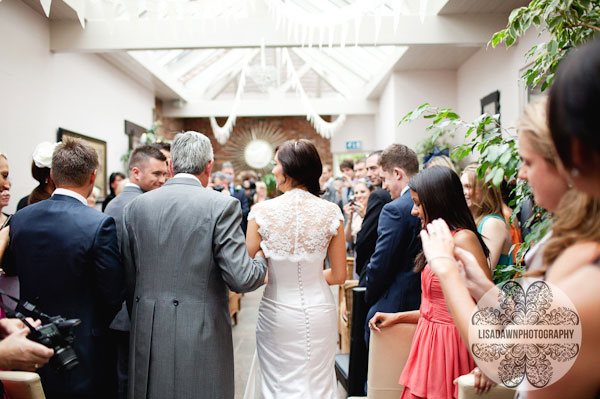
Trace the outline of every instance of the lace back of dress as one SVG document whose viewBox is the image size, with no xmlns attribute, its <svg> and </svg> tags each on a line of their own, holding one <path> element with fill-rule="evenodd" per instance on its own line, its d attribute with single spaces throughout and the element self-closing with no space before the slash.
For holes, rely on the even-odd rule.
<svg viewBox="0 0 600 399">
<path fill-rule="evenodd" d="M 259 233 L 263 240 L 263 248 L 267 256 L 274 259 L 281 259 L 302 260 L 320 256 L 326 251 L 332 236 L 336 234 L 342 216 L 338 207 L 305 191 L 297 189 L 289 192 L 275 199 L 261 203 L 249 214 L 249 219 L 255 218 L 259 227 Z"/>
</svg>

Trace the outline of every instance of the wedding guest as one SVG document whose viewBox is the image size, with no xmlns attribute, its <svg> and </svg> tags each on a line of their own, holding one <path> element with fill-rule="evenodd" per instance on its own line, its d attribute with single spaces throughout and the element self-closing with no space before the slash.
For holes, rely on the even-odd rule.
<svg viewBox="0 0 600 399">
<path fill-rule="evenodd" d="M 6 155 L 0 152 L 0 211 L 5 208 L 8 204 L 10 199 L 10 190 L 11 184 L 9 179 L 9 175 L 8 160 Z M 0 214 L 0 228 L 6 225 L 10 216 L 9 214 L 2 212 Z"/>
<path fill-rule="evenodd" d="M 364 287 L 366 276 L 366 265 L 374 252 L 377 240 L 377 233 L 380 213 L 384 206 L 391 201 L 391 197 L 388 191 L 382 189 L 380 174 L 381 174 L 381 168 L 379 161 L 382 151 L 375 151 L 369 155 L 365 163 L 366 167 L 367 178 L 372 184 L 374 188 L 368 199 L 367 206 L 361 227 L 361 230 L 357 233 L 355 249 L 355 272 L 359 277 L 359 285 Z"/>
<path fill-rule="evenodd" d="M 116 190 L 119 184 L 125 177 L 124 173 L 118 172 L 112 172 L 109 177 L 109 189 L 110 193 L 107 195 L 102 204 L 102 212 L 104 212 L 107 206 L 116 196 Z"/>
<path fill-rule="evenodd" d="M 436 166 L 444 166 L 449 168 L 455 171 L 456 173 L 456 167 L 449 156 L 445 155 L 441 155 L 430 158 L 426 165 L 425 168 L 430 168 Z"/>
<path fill-rule="evenodd" d="M 167 180 L 172 177 L 172 172 L 171 151 L 171 144 L 167 142 L 161 141 L 153 144 L 153 146 L 159 149 L 163 154 L 166 158 L 167 169 L 168 171 Z"/>
<path fill-rule="evenodd" d="M 366 158 L 364 157 L 360 157 L 354 164 L 354 178 L 357 179 L 367 178 L 366 163 Z"/>
<path fill-rule="evenodd" d="M 122 192 L 107 206 L 105 213 L 114 218 L 117 225 L 117 236 L 120 249 L 121 245 L 124 207 L 144 193 L 162 187 L 168 175 L 167 160 L 163 153 L 154 146 L 144 145 L 136 148 L 131 154 L 128 165 L 129 177 Z M 110 324 L 110 330 L 116 350 L 116 365 L 118 385 L 118 399 L 126 399 L 127 394 L 129 352 L 129 342 L 131 325 L 129 316 L 124 302 L 121 309 Z"/>
<path fill-rule="evenodd" d="M 9 246 L 2 263 L 8 275 L 18 273 L 20 285 L 20 299 L 38 304 L 45 313 L 52 315 L 60 315 L 68 319 L 80 319 L 81 323 L 76 328 L 77 337 L 72 345 L 79 359 L 79 365 L 61 376 L 46 365 L 39 372 L 47 399 L 114 398 L 116 393 L 116 382 L 108 341 L 108 324 L 120 307 L 125 293 L 124 275 L 119 256 L 114 218 L 87 207 L 86 198 L 93 189 L 99 164 L 97 151 L 79 140 L 67 139 L 55 148 L 52 159 L 52 174 L 57 188 L 50 199 L 31 205 L 16 213 L 11 220 Z"/>
<path fill-rule="evenodd" d="M 477 225 L 477 230 L 482 236 L 486 245 L 489 249 L 489 264 L 492 274 L 497 265 L 508 265 L 512 264 L 512 257 L 509 255 L 512 244 L 509 228 L 503 217 L 502 199 L 500 191 L 497 187 L 491 185 L 491 183 L 486 183 L 478 178 L 478 166 L 474 163 L 465 168 L 461 176 L 461 181 L 463 186 L 465 198 Z"/>
<path fill-rule="evenodd" d="M 345 237 L 351 251 L 353 252 L 357 235 L 361 228 L 368 204 L 368 199 L 373 190 L 373 186 L 370 181 L 363 179 L 358 179 L 353 187 L 354 196 L 354 200 L 350 202 L 344 207 L 344 211 L 347 217 L 347 221 L 345 227 Z"/>
<path fill-rule="evenodd" d="M 50 173 L 53 152 L 55 148 L 59 143 L 42 142 L 36 146 L 32 155 L 33 160 L 31 169 L 33 178 L 40 184 L 28 195 L 22 198 L 18 203 L 17 210 L 19 210 L 27 206 L 49 198 L 55 189 L 55 185 L 52 177 Z"/>
<path fill-rule="evenodd" d="M 369 327 L 376 331 L 397 323 L 418 323 L 407 362 L 399 381 L 404 387 L 401 398 L 456 398 L 458 394 L 458 386 L 453 381 L 460 376 L 468 373 L 475 368 L 475 364 L 457 329 L 447 308 L 438 278 L 432 272 L 422 252 L 415 261 L 415 271 L 421 273 L 421 287 L 422 295 L 420 309 L 406 312 L 394 313 L 376 313 L 369 322 Z M 436 218 L 442 218 L 448 222 L 454 239 L 455 245 L 473 253 L 479 266 L 489 278 L 491 276 L 486 259 L 488 252 L 465 201 L 460 180 L 457 174 L 449 168 L 441 166 L 435 166 L 424 170 L 412 178 L 408 184 L 414 204 L 411 213 L 420 219 L 422 228 Z M 486 382 L 476 388 L 485 390 L 490 388 Z"/>
<path fill-rule="evenodd" d="M 95 206 L 97 202 L 97 198 L 98 198 L 100 194 L 100 189 L 97 187 L 95 185 L 90 194 L 87 198 L 87 205 L 92 208 L 95 208 Z"/>
<path fill-rule="evenodd" d="M 269 199 L 268 194 L 266 183 L 265 183 L 261 181 L 257 181 L 255 184 L 256 187 L 254 196 L 253 200 L 253 204 L 256 204 L 265 201 Z"/>
<path fill-rule="evenodd" d="M 352 193 L 352 189 L 354 181 L 354 163 L 352 159 L 345 159 L 340 163 L 339 168 L 342 175 L 342 179 L 343 184 L 339 191 L 342 207 L 349 203 L 350 199 L 349 198 Z"/>
<path fill-rule="evenodd" d="M 245 234 L 247 227 L 247 217 L 250 210 L 250 206 L 248 200 L 242 187 L 234 184 L 234 176 L 235 176 L 233 164 L 230 162 L 225 162 L 221 168 L 221 172 L 226 175 L 227 179 L 227 183 L 225 185 L 226 189 L 229 191 L 230 195 L 237 199 L 240 203 L 241 208 L 243 217 L 241 225 L 244 233 Z"/>
<path fill-rule="evenodd" d="M 414 151 L 404 145 L 394 144 L 384 150 L 380 158 L 382 187 L 390 193 L 392 201 L 384 206 L 379 217 L 378 235 L 375 250 L 366 267 L 365 300 L 369 309 L 365 323 L 365 342 L 368 347 L 370 331 L 366 324 L 377 312 L 394 312 L 414 310 L 419 308 L 421 297 L 420 275 L 413 272 L 415 258 L 421 250 L 418 234 L 421 227 L 419 219 L 410 213 L 414 204 L 409 192 L 408 182 L 418 171 L 419 166 L 417 157 Z"/>
</svg>

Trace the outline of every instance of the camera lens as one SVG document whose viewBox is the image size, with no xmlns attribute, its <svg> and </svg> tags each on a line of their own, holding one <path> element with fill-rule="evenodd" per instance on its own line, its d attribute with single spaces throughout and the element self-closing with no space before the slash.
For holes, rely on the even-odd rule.
<svg viewBox="0 0 600 399">
<path fill-rule="evenodd" d="M 57 348 L 55 351 L 55 355 L 52 357 L 50 362 L 52 367 L 58 372 L 70 371 L 79 364 L 76 353 L 72 347 L 66 347 L 61 348 Z"/>
</svg>

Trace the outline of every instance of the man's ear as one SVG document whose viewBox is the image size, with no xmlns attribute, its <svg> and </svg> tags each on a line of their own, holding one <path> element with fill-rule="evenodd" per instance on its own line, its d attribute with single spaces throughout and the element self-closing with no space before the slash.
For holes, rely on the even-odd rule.
<svg viewBox="0 0 600 399">
<path fill-rule="evenodd" d="M 404 172 L 401 168 L 395 167 L 393 171 L 395 179 L 399 181 L 403 179 L 404 175 Z"/>
<path fill-rule="evenodd" d="M 90 176 L 88 182 L 90 184 L 93 186 L 95 183 L 97 175 L 97 170 L 94 170 L 92 174 Z"/>
<path fill-rule="evenodd" d="M 207 165 L 205 169 L 205 172 L 206 170 L 208 176 L 210 176 L 212 171 L 212 169 L 214 165 L 214 161 L 212 160 L 210 160 Z"/>
</svg>

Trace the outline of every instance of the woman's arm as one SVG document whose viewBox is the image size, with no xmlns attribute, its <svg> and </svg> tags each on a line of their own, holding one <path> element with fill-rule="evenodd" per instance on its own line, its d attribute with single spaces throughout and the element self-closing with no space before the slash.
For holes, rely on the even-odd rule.
<svg viewBox="0 0 600 399">
<path fill-rule="evenodd" d="M 9 241 L 9 231 L 10 227 L 8 226 L 0 230 L 0 260 L 1 260 L 8 245 Z"/>
<path fill-rule="evenodd" d="M 332 237 L 328 250 L 329 258 L 331 269 L 324 270 L 323 273 L 325 279 L 329 285 L 339 285 L 344 283 L 346 278 L 346 252 L 344 232 L 343 221 L 341 221 L 336 235 Z"/>
<path fill-rule="evenodd" d="M 505 245 L 507 234 L 507 226 L 505 222 L 494 217 L 492 217 L 487 219 L 483 225 L 481 234 L 484 241 L 489 250 L 489 267 L 492 272 L 497 265 Z"/>
<path fill-rule="evenodd" d="M 352 225 L 353 213 L 348 203 L 344 208 L 344 211 L 348 216 L 344 230 L 345 240 L 346 242 L 351 243 L 352 241 Z"/>
<path fill-rule="evenodd" d="M 248 221 L 246 236 L 246 242 L 247 250 L 250 256 L 250 257 L 254 258 L 256 254 L 260 249 L 260 245 L 262 241 L 262 238 L 258 232 L 258 225 L 254 219 Z"/>
<path fill-rule="evenodd" d="M 461 248 L 471 253 L 475 258 L 479 266 L 483 270 L 487 277 L 491 280 L 491 272 L 486 258 L 477 236 L 472 231 L 468 230 L 460 230 L 454 234 L 454 243 L 455 247 Z"/>
<path fill-rule="evenodd" d="M 371 330 L 378 331 L 383 328 L 384 328 L 400 323 L 414 324 L 418 323 L 420 316 L 420 310 L 414 310 L 412 311 L 401 312 L 395 313 L 386 313 L 378 312 L 373 316 L 369 322 L 369 326 Z"/>
</svg>

